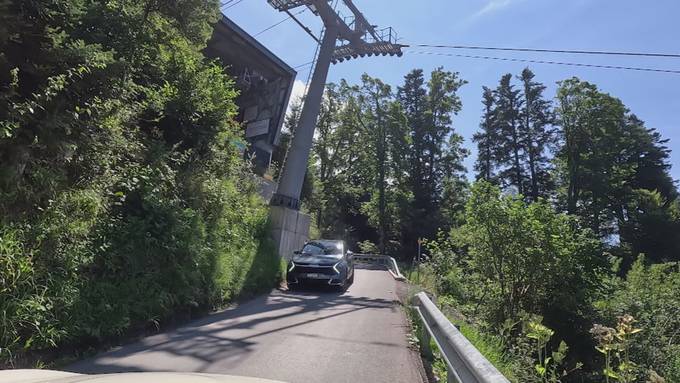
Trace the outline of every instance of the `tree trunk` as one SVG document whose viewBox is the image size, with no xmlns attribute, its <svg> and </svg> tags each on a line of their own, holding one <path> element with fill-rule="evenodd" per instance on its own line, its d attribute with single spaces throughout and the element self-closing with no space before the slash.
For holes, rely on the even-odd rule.
<svg viewBox="0 0 680 383">
<path fill-rule="evenodd" d="M 530 173 L 531 181 L 531 185 L 532 201 L 537 201 L 539 196 L 539 192 L 535 161 L 535 155 L 533 145 L 530 141 L 528 144 L 529 146 L 528 153 L 529 157 L 528 158 Z"/>
<path fill-rule="evenodd" d="M 520 153 L 520 146 L 517 129 L 516 120 L 513 118 L 511 122 L 512 126 L 513 150 L 514 163 L 516 180 L 516 185 L 518 192 L 518 194 L 523 195 L 524 193 L 523 187 L 521 165 L 519 151 Z"/>
</svg>

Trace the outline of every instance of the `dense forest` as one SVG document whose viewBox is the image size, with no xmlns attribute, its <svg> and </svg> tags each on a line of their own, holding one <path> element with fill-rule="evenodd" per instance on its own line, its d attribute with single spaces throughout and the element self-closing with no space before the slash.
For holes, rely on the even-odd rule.
<svg viewBox="0 0 680 383">
<path fill-rule="evenodd" d="M 26 366 L 28 361 L 51 360 L 69 350 L 83 350 L 131 332 L 153 329 L 173 318 L 182 318 L 217 307 L 242 295 L 265 291 L 275 285 L 279 268 L 278 256 L 268 238 L 266 206 L 257 194 L 250 170 L 234 143 L 244 134 L 234 121 L 236 89 L 220 65 L 206 60 L 201 52 L 220 13 L 217 0 L 129 1 L 52 0 L 48 1 L 0 1 L 0 365 Z"/>
<path fill-rule="evenodd" d="M 481 121 L 473 140 L 479 150 L 475 165 L 476 182 L 468 182 L 463 161 L 469 154 L 453 124 L 453 116 L 463 108 L 457 90 L 466 84 L 459 74 L 438 68 L 427 76 L 422 70 L 412 70 L 396 88 L 365 74 L 359 84 L 328 84 L 304 190 L 304 204 L 314 220 L 318 237 L 344 237 L 363 251 L 388 253 L 411 265 L 419 239 L 425 240 L 427 257 L 420 282 L 438 295 L 440 304 L 478 339 L 479 349 L 491 349 L 502 372 L 516 382 L 614 382 L 680 382 L 680 201 L 675 181 L 669 176 L 669 151 L 661 135 L 634 115 L 620 100 L 575 77 L 559 82 L 556 95 L 550 96 L 531 70 L 504 75 L 495 88 L 482 88 Z M 289 116 L 288 127 L 293 128 L 301 105 L 298 101 Z"/>
</svg>

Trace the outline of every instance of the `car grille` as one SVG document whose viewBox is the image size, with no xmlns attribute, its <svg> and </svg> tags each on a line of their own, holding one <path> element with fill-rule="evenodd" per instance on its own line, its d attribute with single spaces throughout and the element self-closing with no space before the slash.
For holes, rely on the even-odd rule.
<svg viewBox="0 0 680 383">
<path fill-rule="evenodd" d="M 322 266 L 316 267 L 301 265 L 296 265 L 294 272 L 301 273 L 315 273 L 319 274 L 332 275 L 336 274 L 336 273 L 332 266 Z"/>
</svg>

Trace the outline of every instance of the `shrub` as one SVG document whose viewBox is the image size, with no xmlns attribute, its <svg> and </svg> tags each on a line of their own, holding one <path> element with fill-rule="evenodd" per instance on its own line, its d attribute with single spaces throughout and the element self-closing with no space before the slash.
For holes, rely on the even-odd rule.
<svg viewBox="0 0 680 383">
<path fill-rule="evenodd" d="M 629 315 L 637 319 L 636 326 L 642 330 L 629 345 L 632 360 L 644 368 L 654 370 L 669 382 L 680 381 L 680 339 L 678 331 L 680 327 L 680 269 L 677 263 L 658 264 L 646 266 L 644 257 L 640 257 L 634 264 L 624 279 L 619 279 L 615 282 L 611 294 L 595 304 L 604 323 L 616 323 L 619 317 Z"/>
<path fill-rule="evenodd" d="M 489 334 L 500 334 L 505 341 L 506 350 L 523 361 L 534 358 L 535 350 L 523 346 L 518 325 L 526 315 L 539 315 L 555 334 L 555 339 L 565 340 L 563 351 L 571 350 L 568 356 L 560 355 L 568 369 L 577 365 L 576 355 L 584 357 L 594 353 L 588 332 L 592 324 L 592 303 L 600 290 L 600 275 L 604 272 L 600 242 L 587 230 L 581 229 L 573 217 L 558 213 L 545 200 L 528 204 L 519 197 L 501 195 L 499 189 L 485 182 L 479 182 L 472 186 L 470 198 L 466 208 L 466 224 L 428 245 L 432 258 L 431 264 L 438 292 L 453 298 L 457 307 L 468 319 Z M 556 371 L 544 358 L 539 361 L 546 374 L 554 375 Z M 530 371 L 534 366 L 531 360 L 525 367 Z M 560 344 L 549 344 L 556 351 Z"/>
<path fill-rule="evenodd" d="M 458 264 L 466 270 L 461 275 L 474 275 L 481 278 L 481 289 L 476 297 L 486 309 L 485 318 L 488 323 L 499 326 L 507 320 L 517 321 L 523 312 L 544 316 L 552 328 L 551 318 L 560 315 L 554 322 L 564 322 L 566 316 L 581 316 L 598 285 L 598 272 L 603 264 L 598 259 L 600 244 L 588 231 L 580 230 L 571 217 L 556 213 L 550 205 L 542 201 L 529 204 L 514 196 L 501 196 L 498 189 L 484 182 L 473 185 L 471 197 L 466 210 L 466 224 L 452 235 L 452 240 L 458 249 L 465 249 L 465 256 L 457 256 L 462 261 Z"/>
<path fill-rule="evenodd" d="M 280 264 L 268 236 L 266 205 L 259 199 L 250 171 L 233 143 L 243 134 L 235 122 L 237 91 L 222 67 L 205 59 L 201 52 L 219 15 L 218 1 L 177 0 L 158 2 L 153 6 L 141 1 L 109 2 L 56 0 L 47 2 L 9 2 L 0 15 L 3 27 L 15 32 L 10 39 L 0 35 L 0 51 L 17 54 L 0 54 L 0 100 L 9 107 L 0 109 L 0 364 L 25 363 L 21 357 L 42 354 L 61 346 L 82 347 L 116 337 L 136 329 L 154 328 L 175 316 L 213 308 L 274 286 Z"/>
</svg>

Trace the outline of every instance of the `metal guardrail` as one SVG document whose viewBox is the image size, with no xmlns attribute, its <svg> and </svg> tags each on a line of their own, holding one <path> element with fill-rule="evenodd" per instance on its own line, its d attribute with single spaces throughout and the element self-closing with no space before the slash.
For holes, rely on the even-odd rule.
<svg viewBox="0 0 680 383">
<path fill-rule="evenodd" d="M 418 336 L 422 355 L 429 359 L 433 359 L 430 341 L 433 338 L 447 366 L 447 383 L 510 383 L 460 332 L 437 307 L 423 291 L 414 297 L 415 301 L 414 308 L 418 313 L 422 323 Z M 396 280 L 406 280 L 399 270 L 395 259 L 387 255 L 365 254 L 354 254 L 354 261 L 358 263 L 371 264 L 378 264 L 386 267 Z"/>
<path fill-rule="evenodd" d="M 415 308 L 419 315 L 423 324 L 418 335 L 422 354 L 431 360 L 432 354 L 430 339 L 434 339 L 447 366 L 447 383 L 509 383 L 509 380 L 502 375 L 460 332 L 436 306 L 425 293 L 421 292 L 415 296 Z"/>
<path fill-rule="evenodd" d="M 362 263 L 379 264 L 386 267 L 394 277 L 394 278 L 398 280 L 405 281 L 406 279 L 401 273 L 399 269 L 398 265 L 396 261 L 393 257 L 385 255 L 367 254 L 359 254 L 353 253 L 354 261 L 358 263 Z"/>
</svg>

